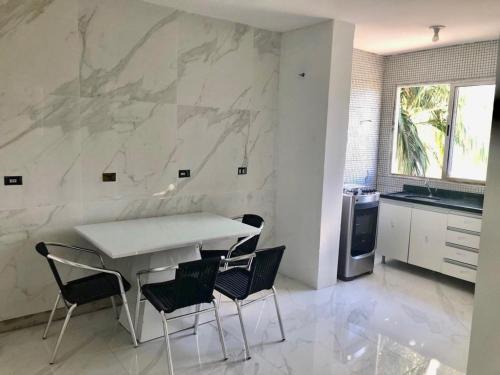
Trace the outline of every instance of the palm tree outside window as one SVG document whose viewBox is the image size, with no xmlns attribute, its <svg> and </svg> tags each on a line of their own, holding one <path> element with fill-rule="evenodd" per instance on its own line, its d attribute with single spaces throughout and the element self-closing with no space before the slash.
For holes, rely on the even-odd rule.
<svg viewBox="0 0 500 375">
<path fill-rule="evenodd" d="M 398 87 L 395 117 L 395 136 L 393 142 L 392 164 L 391 173 L 399 175 L 476 182 L 484 182 L 486 178 L 486 169 L 488 157 L 495 86 L 492 83 L 456 83 L 418 85 Z"/>
</svg>

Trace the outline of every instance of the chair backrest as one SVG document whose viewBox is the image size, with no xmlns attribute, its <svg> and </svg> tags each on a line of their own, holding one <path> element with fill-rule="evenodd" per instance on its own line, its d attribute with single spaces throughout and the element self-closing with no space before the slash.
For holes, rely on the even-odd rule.
<svg viewBox="0 0 500 375">
<path fill-rule="evenodd" d="M 44 256 L 49 264 L 50 268 L 57 283 L 62 293 L 63 291 L 64 294 L 65 289 L 65 285 L 62 280 L 56 266 L 54 261 L 52 259 L 48 258 L 49 252 L 47 246 L 44 242 L 41 242 L 35 245 L 36 252 L 37 251 L 40 255 Z"/>
<path fill-rule="evenodd" d="M 264 290 L 271 289 L 273 286 L 282 257 L 286 247 L 282 246 L 273 248 L 259 250 L 255 253 L 256 255 L 252 262 L 251 269 L 251 282 L 249 286 L 249 290 L 248 295 Z"/>
<path fill-rule="evenodd" d="M 247 241 L 236 247 L 234 251 L 232 257 L 237 256 L 249 254 L 255 252 L 257 248 L 260 235 L 256 235 Z M 254 214 L 245 214 L 242 218 L 242 223 L 258 228 L 262 227 L 264 220 L 261 216 Z M 244 239 L 244 237 L 240 237 L 242 238 L 238 238 L 238 242 Z"/>
<path fill-rule="evenodd" d="M 220 258 L 214 257 L 210 258 L 181 263 L 178 266 L 175 277 L 176 286 L 175 290 L 176 296 L 176 300 L 178 307 L 189 306 L 201 303 L 210 303 L 213 298 L 213 292 L 217 275 L 220 265 Z"/>
</svg>

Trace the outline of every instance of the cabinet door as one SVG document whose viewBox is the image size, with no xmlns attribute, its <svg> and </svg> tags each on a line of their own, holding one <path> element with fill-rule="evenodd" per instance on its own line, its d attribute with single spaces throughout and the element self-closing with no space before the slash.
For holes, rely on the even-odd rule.
<svg viewBox="0 0 500 375">
<path fill-rule="evenodd" d="M 408 252 L 410 232 L 411 214 L 411 208 L 399 205 L 381 202 L 379 209 L 379 219 L 377 245 L 377 253 L 386 257 L 402 261 L 407 262 L 408 258 Z"/>
<path fill-rule="evenodd" d="M 446 238 L 447 215 L 442 213 L 416 209 L 412 209 L 412 215 L 411 230 L 409 252 L 408 263 L 432 270 L 437 271 L 441 270 L 445 248 Z"/>
</svg>

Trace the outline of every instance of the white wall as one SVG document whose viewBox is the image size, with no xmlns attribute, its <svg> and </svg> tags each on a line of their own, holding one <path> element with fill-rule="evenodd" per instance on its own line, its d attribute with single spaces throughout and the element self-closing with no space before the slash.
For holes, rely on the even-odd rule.
<svg viewBox="0 0 500 375">
<path fill-rule="evenodd" d="M 497 65 L 497 80 L 494 118 L 492 128 L 486 190 L 485 195 L 482 232 L 481 237 L 481 252 L 479 258 L 478 276 L 475 291 L 474 306 L 468 367 L 467 373 L 471 375 L 500 374 L 500 246 L 500 164 L 500 72 Z M 498 60 L 500 62 L 500 50 Z"/>
<path fill-rule="evenodd" d="M 333 284 L 336 280 L 336 269 L 338 258 L 338 243 L 341 193 L 347 138 L 348 116 L 351 70 L 352 45 L 354 29 L 352 25 L 336 21 L 330 21 L 283 34 L 280 64 L 279 125 L 277 135 L 277 158 L 276 241 L 286 240 L 287 249 L 280 272 L 316 288 Z M 299 77 L 300 72 L 306 74 L 304 78 Z"/>
<path fill-rule="evenodd" d="M 322 193 L 321 225 L 317 287 L 322 288 L 335 284 L 337 279 L 337 272 L 342 204 L 343 181 L 345 165 L 349 118 L 349 112 L 351 85 L 352 58 L 354 31 L 354 26 L 346 22 L 334 21 L 331 66 L 325 144 L 323 188 Z"/>
</svg>

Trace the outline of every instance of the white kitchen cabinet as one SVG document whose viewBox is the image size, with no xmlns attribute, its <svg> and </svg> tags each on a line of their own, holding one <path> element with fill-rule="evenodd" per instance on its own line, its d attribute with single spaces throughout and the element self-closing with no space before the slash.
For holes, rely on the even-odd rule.
<svg viewBox="0 0 500 375">
<path fill-rule="evenodd" d="M 412 208 L 402 205 L 392 204 L 381 201 L 379 208 L 378 228 L 377 249 L 377 253 L 388 258 L 395 259 L 405 262 L 408 262 L 408 254 Z"/>
<path fill-rule="evenodd" d="M 449 260 L 445 260 L 442 265 L 441 273 L 457 278 L 471 282 L 476 283 L 476 278 L 477 272 L 475 268 L 470 266 L 466 264 L 462 264 L 458 262 L 454 262 Z"/>
<path fill-rule="evenodd" d="M 471 282 L 475 282 L 477 264 L 478 260 L 481 223 L 481 217 L 459 212 L 416 204 L 380 200 L 377 248 L 377 253 L 390 259 L 395 259 Z"/>
<path fill-rule="evenodd" d="M 445 249 L 447 222 L 447 214 L 443 213 L 418 209 L 412 209 L 410 243 L 409 248 L 408 263 L 435 271 L 441 270 Z"/>
<path fill-rule="evenodd" d="M 479 254 L 472 249 L 458 245 L 458 246 L 447 242 L 444 254 L 444 259 L 448 259 L 452 260 L 477 267 Z"/>
<path fill-rule="evenodd" d="M 448 230 L 446 236 L 446 241 L 452 244 L 464 246 L 473 249 L 480 249 L 480 236 L 475 234 L 459 232 L 452 230 Z"/>
<path fill-rule="evenodd" d="M 460 229 L 469 231 L 479 233 L 481 232 L 482 220 L 476 217 L 466 216 L 454 214 L 448 214 L 448 227 L 453 230 L 454 229 Z"/>
</svg>

